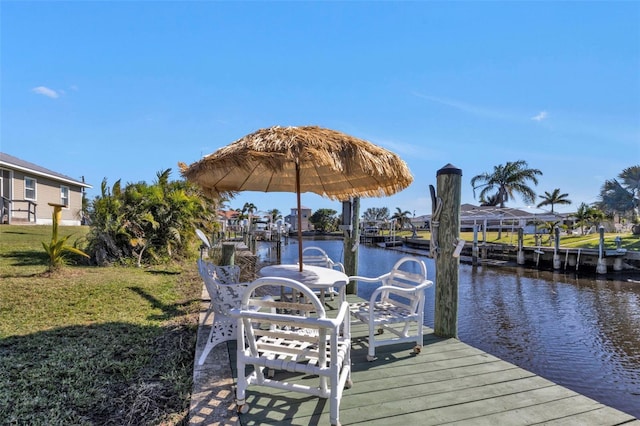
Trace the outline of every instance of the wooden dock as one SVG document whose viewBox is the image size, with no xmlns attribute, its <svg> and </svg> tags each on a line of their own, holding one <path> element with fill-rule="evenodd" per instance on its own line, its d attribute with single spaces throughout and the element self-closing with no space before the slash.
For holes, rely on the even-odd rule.
<svg viewBox="0 0 640 426">
<path fill-rule="evenodd" d="M 598 248 L 579 248 L 561 247 L 556 251 L 553 247 L 545 246 L 526 246 L 522 248 L 524 262 L 521 266 L 567 271 L 596 272 L 600 255 Z M 518 248 L 514 245 L 479 242 L 477 263 L 492 264 L 510 263 L 517 266 L 518 256 Z M 601 273 L 616 273 L 624 270 L 625 266 L 631 271 L 636 270 L 640 265 L 640 253 L 636 251 L 605 249 L 602 254 L 604 265 L 607 272 L 597 272 Z M 429 251 L 430 241 L 426 239 L 418 239 L 404 238 L 404 246 L 408 248 Z M 466 242 L 461 254 L 461 262 L 468 263 L 473 263 L 473 246 L 472 242 Z M 557 253 L 557 263 L 554 263 L 554 258 Z"/>
<path fill-rule="evenodd" d="M 341 403 L 340 418 L 342 425 L 364 424 L 369 425 L 427 425 L 450 424 L 473 425 L 499 425 L 552 424 L 563 425 L 629 425 L 640 426 L 640 421 L 628 414 L 604 405 L 455 339 L 437 338 L 429 328 L 425 334 L 422 354 L 412 355 L 412 344 L 402 344 L 383 347 L 377 350 L 378 360 L 371 362 L 366 361 L 367 347 L 366 326 L 354 322 L 352 329 L 353 388 L 345 390 Z M 231 424 L 254 425 L 262 424 L 329 425 L 329 404 L 324 400 L 307 395 L 252 386 L 247 393 L 248 413 L 238 416 L 235 412 L 231 386 L 237 376 L 235 369 L 235 342 L 218 345 L 203 367 L 196 367 L 190 424 Z M 304 382 L 303 376 L 290 378 Z M 354 296 L 349 296 L 351 302 L 356 301 Z M 205 339 L 208 328 L 203 331 Z"/>
</svg>

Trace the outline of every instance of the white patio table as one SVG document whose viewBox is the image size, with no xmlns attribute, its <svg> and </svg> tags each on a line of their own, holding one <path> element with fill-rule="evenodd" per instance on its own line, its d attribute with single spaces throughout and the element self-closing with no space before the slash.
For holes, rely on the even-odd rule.
<svg viewBox="0 0 640 426">
<path fill-rule="evenodd" d="M 317 266 L 303 264 L 303 269 L 300 273 L 298 264 L 283 264 L 279 265 L 274 265 L 266 266 L 260 269 L 259 274 L 262 277 L 281 277 L 293 279 L 313 290 L 320 290 L 320 299 L 324 304 L 324 293 L 334 287 L 338 289 L 340 301 L 345 300 L 345 288 L 348 282 L 348 276 L 344 273 L 338 270 Z"/>
</svg>

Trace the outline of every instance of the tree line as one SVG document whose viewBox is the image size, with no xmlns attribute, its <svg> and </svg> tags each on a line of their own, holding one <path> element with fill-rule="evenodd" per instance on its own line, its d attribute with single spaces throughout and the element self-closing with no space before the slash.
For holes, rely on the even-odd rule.
<svg viewBox="0 0 640 426">
<path fill-rule="evenodd" d="M 101 184 L 101 194 L 84 205 L 90 228 L 85 249 L 94 264 L 123 264 L 142 265 L 192 257 L 197 253 L 197 237 L 194 230 L 199 227 L 209 236 L 219 230 L 218 211 L 229 199 L 208 199 L 197 186 L 183 179 L 170 181 L 171 168 L 157 173 L 154 183 L 139 182 L 124 184 L 119 180 L 109 187 L 106 177 Z M 492 171 L 474 176 L 471 180 L 475 198 L 477 190 L 481 205 L 503 207 L 517 195 L 521 196 L 524 202 L 533 204 L 538 199 L 538 207 L 549 206 L 552 213 L 555 206 L 571 204 L 569 196 L 558 188 L 537 195 L 533 188 L 543 172 L 528 166 L 527 162 L 520 160 L 493 167 Z M 577 222 L 583 226 L 614 217 L 635 224 L 639 224 L 640 164 L 623 169 L 616 178 L 605 181 L 600 190 L 598 202 L 589 205 L 581 203 L 573 215 Z M 397 206 L 392 213 L 386 206 L 366 209 L 361 220 L 366 223 L 386 223 L 399 229 L 411 226 L 412 213 Z M 329 232 L 337 230 L 340 223 L 338 212 L 332 209 L 317 209 L 309 219 L 316 229 Z M 257 206 L 247 202 L 239 211 L 239 220 L 257 213 Z M 267 212 L 273 223 L 283 217 L 276 208 Z M 640 224 L 637 229 L 640 234 Z"/>
<path fill-rule="evenodd" d="M 551 191 L 545 191 L 543 195 L 537 195 L 533 187 L 538 184 L 538 177 L 544 174 L 539 169 L 531 168 L 525 160 L 519 160 L 495 166 L 491 172 L 485 172 L 471 178 L 470 182 L 474 192 L 474 199 L 477 193 L 481 206 L 494 206 L 502 208 L 518 194 L 526 204 L 534 205 L 539 208 L 548 206 L 553 214 L 556 205 L 568 205 L 572 203 L 568 194 L 556 188 Z M 633 224 L 639 224 L 640 192 L 640 164 L 623 169 L 616 178 L 605 181 L 600 190 L 598 202 L 590 204 L 581 203 L 572 215 L 583 231 L 585 227 L 597 225 L 606 219 L 613 220 L 615 216 L 622 222 L 629 221 Z M 369 208 L 364 212 L 362 220 L 372 224 L 394 222 L 401 228 L 410 223 L 410 212 L 399 209 L 391 216 L 387 207 L 381 208 Z M 558 223 L 550 223 L 541 225 L 553 228 Z M 633 229 L 640 233 L 640 224 Z"/>
</svg>

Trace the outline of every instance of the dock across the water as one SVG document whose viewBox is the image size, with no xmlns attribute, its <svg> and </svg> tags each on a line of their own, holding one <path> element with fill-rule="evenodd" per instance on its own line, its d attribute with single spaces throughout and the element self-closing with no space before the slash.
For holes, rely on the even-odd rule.
<svg viewBox="0 0 640 426">
<path fill-rule="evenodd" d="M 475 257 L 473 243 L 466 242 L 461 253 L 461 260 L 470 263 L 476 262 L 480 264 L 494 264 L 507 263 L 526 266 L 563 271 L 609 273 L 615 273 L 626 270 L 635 271 L 640 270 L 640 252 L 634 251 L 607 249 L 600 253 L 599 249 L 583 248 L 574 248 L 560 247 L 557 251 L 554 247 L 540 246 L 524 246 L 519 256 L 517 246 L 504 244 L 486 243 L 478 243 Z M 430 243 L 428 239 L 417 238 L 419 239 L 404 238 L 404 247 L 428 251 Z"/>
</svg>

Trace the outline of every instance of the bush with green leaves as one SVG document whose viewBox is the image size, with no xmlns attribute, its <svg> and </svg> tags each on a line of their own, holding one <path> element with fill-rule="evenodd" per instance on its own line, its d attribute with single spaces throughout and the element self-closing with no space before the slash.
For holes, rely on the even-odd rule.
<svg viewBox="0 0 640 426">
<path fill-rule="evenodd" d="M 124 264 L 134 263 L 138 266 L 151 263 L 160 263 L 170 259 L 187 258 L 195 254 L 194 248 L 196 244 L 195 228 L 197 227 L 210 235 L 216 220 L 216 203 L 203 196 L 201 192 L 195 185 L 183 180 L 169 181 L 171 168 L 157 174 L 157 179 L 152 185 L 142 182 L 128 184 L 123 188 L 119 179 L 110 189 L 105 178 L 101 186 L 101 196 L 95 198 L 90 209 L 91 228 L 88 238 L 90 251 L 95 262 L 100 265 L 115 263 Z"/>
</svg>

